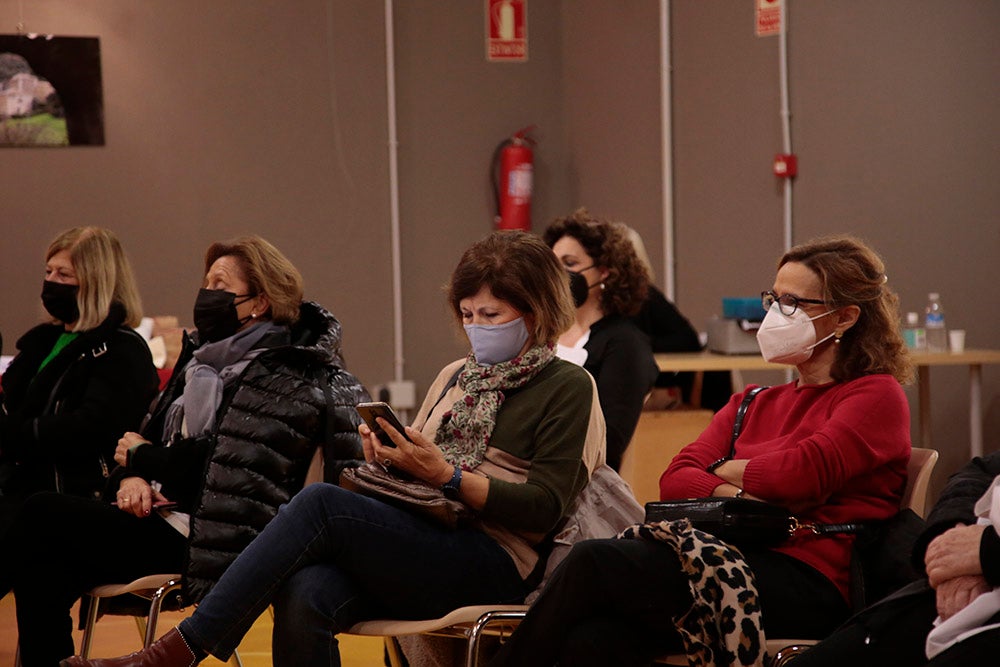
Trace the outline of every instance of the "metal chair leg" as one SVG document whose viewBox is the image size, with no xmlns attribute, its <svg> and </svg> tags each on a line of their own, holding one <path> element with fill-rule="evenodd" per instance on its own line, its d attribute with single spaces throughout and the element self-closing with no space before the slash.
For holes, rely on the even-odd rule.
<svg viewBox="0 0 1000 667">
<path fill-rule="evenodd" d="M 492 623 L 496 621 L 513 620 L 522 620 L 525 616 L 526 612 L 522 611 L 490 611 L 482 615 L 468 632 L 467 652 L 466 663 L 467 667 L 478 667 L 479 659 L 480 641 L 484 630 Z"/>
<path fill-rule="evenodd" d="M 153 595 L 150 601 L 150 606 L 144 640 L 144 648 L 150 646 L 156 638 L 156 631 L 160 612 L 164 601 L 167 594 L 181 587 L 181 582 L 178 580 L 170 580 L 158 588 Z"/>
<path fill-rule="evenodd" d="M 811 646 L 803 645 L 792 645 L 783 648 L 775 655 L 770 664 L 770 667 L 783 667 L 792 660 L 808 650 Z"/>
<path fill-rule="evenodd" d="M 139 635 L 140 640 L 144 641 L 146 634 L 148 625 L 146 620 L 147 619 L 139 616 L 133 616 Z"/>
<path fill-rule="evenodd" d="M 384 637 L 384 644 L 386 655 L 389 661 L 390 667 L 401 667 L 405 664 L 403 654 L 399 645 L 395 638 L 386 636 L 388 637 Z"/>
<path fill-rule="evenodd" d="M 84 658 L 89 658 L 94 631 L 98 617 L 98 610 L 100 602 L 100 598 L 94 597 L 90 597 L 90 601 L 82 639 L 80 656 Z"/>
</svg>

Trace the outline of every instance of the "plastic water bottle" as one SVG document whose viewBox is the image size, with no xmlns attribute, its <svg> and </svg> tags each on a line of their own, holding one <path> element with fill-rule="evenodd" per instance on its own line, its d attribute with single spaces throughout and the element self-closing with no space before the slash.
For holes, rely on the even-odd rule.
<svg viewBox="0 0 1000 667">
<path fill-rule="evenodd" d="M 913 351 L 925 350 L 927 346 L 926 331 L 920 324 L 919 314 L 916 312 L 908 312 L 906 315 L 906 322 L 903 331 L 903 335 L 906 346 Z"/>
<path fill-rule="evenodd" d="M 946 328 L 944 310 L 941 304 L 939 293 L 929 293 L 924 323 L 926 332 L 927 348 L 929 352 L 948 352 L 948 337 Z"/>
</svg>

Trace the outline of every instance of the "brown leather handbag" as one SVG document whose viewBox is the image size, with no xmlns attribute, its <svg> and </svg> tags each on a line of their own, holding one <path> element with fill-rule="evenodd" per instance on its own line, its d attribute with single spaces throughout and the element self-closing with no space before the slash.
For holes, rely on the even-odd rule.
<svg viewBox="0 0 1000 667">
<path fill-rule="evenodd" d="M 471 519 L 473 515 L 472 509 L 459 501 L 446 497 L 440 489 L 420 480 L 401 478 L 376 463 L 366 462 L 360 466 L 343 470 L 340 477 L 340 487 L 377 499 L 432 520 L 451 528 Z"/>
</svg>

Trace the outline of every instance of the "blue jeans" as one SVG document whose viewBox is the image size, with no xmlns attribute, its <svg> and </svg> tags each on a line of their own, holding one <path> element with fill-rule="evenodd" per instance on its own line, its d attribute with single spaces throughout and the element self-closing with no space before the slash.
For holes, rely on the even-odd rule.
<svg viewBox="0 0 1000 667">
<path fill-rule="evenodd" d="M 528 592 L 508 552 L 481 531 L 470 528 L 450 530 L 383 503 L 328 484 L 313 484 L 295 496 L 243 552 L 193 614 L 179 625 L 182 633 L 198 647 L 226 661 L 259 615 L 272 603 L 276 611 L 272 645 L 274 666 L 340 665 L 336 634 L 363 620 L 378 618 L 420 619 L 437 617 L 466 604 L 519 603 Z"/>
</svg>

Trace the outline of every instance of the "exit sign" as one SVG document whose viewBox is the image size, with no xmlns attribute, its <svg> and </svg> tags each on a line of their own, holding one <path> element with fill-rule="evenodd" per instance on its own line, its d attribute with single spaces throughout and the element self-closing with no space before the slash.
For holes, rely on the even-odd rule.
<svg viewBox="0 0 1000 667">
<path fill-rule="evenodd" d="M 523 62 L 528 60 L 527 23 L 527 0 L 486 0 L 486 54 L 489 61 Z"/>
</svg>

